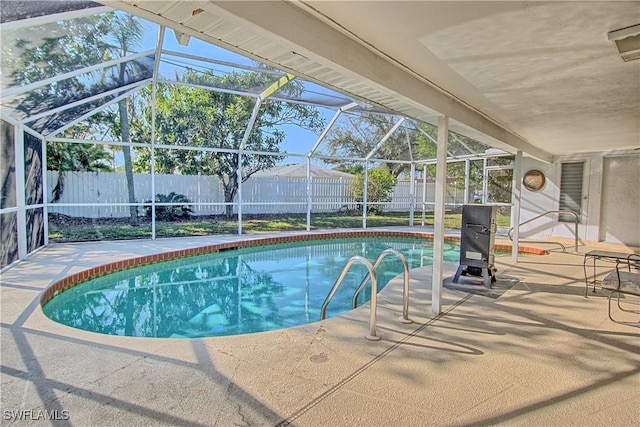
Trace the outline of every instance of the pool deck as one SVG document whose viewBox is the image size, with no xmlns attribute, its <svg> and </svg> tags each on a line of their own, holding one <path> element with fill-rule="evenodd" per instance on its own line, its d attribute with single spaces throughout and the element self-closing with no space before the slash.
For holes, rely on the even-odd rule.
<svg viewBox="0 0 640 427">
<path fill-rule="evenodd" d="M 431 309 L 431 268 L 411 270 L 410 316 L 414 324 L 398 323 L 402 306 L 401 277 L 396 278 L 381 292 L 378 301 L 378 341 L 367 341 L 369 305 L 332 319 L 283 330 L 238 336 L 197 339 L 158 339 L 117 337 L 85 332 L 55 323 L 44 316 L 39 304 L 41 292 L 54 281 L 78 271 L 121 259 L 257 236 L 249 235 L 73 244 L 53 244 L 1 273 L 1 425 L 63 425 L 86 426 L 124 425 L 229 426 L 392 426 L 447 425 L 640 426 L 640 341 L 639 314 L 613 312 L 632 326 L 609 321 L 606 295 L 602 290 L 584 297 L 583 253 L 605 245 L 580 246 L 579 253 L 562 253 L 546 242 L 526 245 L 554 249 L 550 255 L 522 255 L 515 264 L 509 256 L 497 257 L 498 283 L 514 285 L 497 299 L 444 288 L 442 315 L 434 316 Z M 638 300 L 627 296 L 622 302 L 638 311 Z M 457 265 L 446 265 L 446 278 L 452 275 Z M 57 416 L 57 421 L 42 421 L 44 416 Z M 602 264 L 601 273 L 611 270 L 611 265 Z M 630 251 L 622 246 L 611 246 L 611 250 Z M 413 231 L 429 231 L 417 226 Z"/>
</svg>

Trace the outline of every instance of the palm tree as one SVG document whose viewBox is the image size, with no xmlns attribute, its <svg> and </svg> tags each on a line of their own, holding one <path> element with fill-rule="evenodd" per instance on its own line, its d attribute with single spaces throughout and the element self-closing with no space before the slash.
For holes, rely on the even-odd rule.
<svg viewBox="0 0 640 427">
<path fill-rule="evenodd" d="M 50 169 L 58 171 L 58 178 L 54 188 L 52 201 L 56 202 L 60 200 L 64 191 L 65 179 L 66 173 L 70 171 L 90 171 L 94 172 L 101 171 L 109 172 L 110 168 L 108 163 L 109 155 L 101 146 L 90 144 L 65 144 L 58 142 L 52 142 L 47 151 L 47 162 Z"/>
<path fill-rule="evenodd" d="M 133 16 L 126 14 L 124 15 L 114 15 L 114 31 L 115 45 L 111 45 L 111 50 L 120 57 L 124 57 L 132 52 L 133 47 L 140 45 L 143 37 L 143 28 L 139 20 Z M 129 203 L 136 203 L 132 162 L 131 151 L 131 146 L 123 145 L 122 147 Z M 123 142 L 130 142 L 129 121 L 127 103 L 127 99 L 125 98 L 118 102 L 118 108 L 120 124 L 120 135 Z M 119 66 L 117 79 L 118 85 L 125 85 L 128 79 L 128 74 L 136 70 L 126 67 L 131 64 L 122 61 Z M 130 223 L 133 227 L 138 225 L 137 206 L 130 206 Z M 135 67 L 135 61 L 130 63 Z"/>
</svg>

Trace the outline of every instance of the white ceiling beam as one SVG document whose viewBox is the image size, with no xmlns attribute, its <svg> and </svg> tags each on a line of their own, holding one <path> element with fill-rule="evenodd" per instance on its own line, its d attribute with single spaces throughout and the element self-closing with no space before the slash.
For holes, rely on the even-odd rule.
<svg viewBox="0 0 640 427">
<path fill-rule="evenodd" d="M 162 52 L 163 55 L 173 56 L 185 59 L 188 59 L 222 66 L 229 67 L 235 69 L 241 69 L 249 71 L 253 71 L 261 73 L 268 74 L 282 75 L 284 73 L 282 71 L 257 67 L 250 66 L 214 59 L 216 58 L 209 58 L 198 55 L 189 54 L 170 50 L 163 49 Z"/>
</svg>

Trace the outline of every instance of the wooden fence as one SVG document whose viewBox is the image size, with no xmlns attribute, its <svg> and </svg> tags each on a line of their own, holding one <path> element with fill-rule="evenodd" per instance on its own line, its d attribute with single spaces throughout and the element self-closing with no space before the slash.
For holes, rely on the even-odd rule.
<svg viewBox="0 0 640 427">
<path fill-rule="evenodd" d="M 71 172 L 66 174 L 63 195 L 58 203 L 74 206 L 62 206 L 50 205 L 49 212 L 63 214 L 74 217 L 96 218 L 101 217 L 125 217 L 129 215 L 129 206 L 105 206 L 109 204 L 128 204 L 128 195 L 125 175 L 121 173 L 89 172 Z M 243 185 L 242 192 L 243 214 L 306 213 L 308 194 L 306 178 L 273 177 L 250 177 Z M 225 213 L 224 192 L 218 178 L 213 176 L 194 175 L 155 174 L 155 194 L 168 194 L 172 192 L 183 195 L 190 201 L 189 205 L 195 215 L 212 215 Z M 313 213 L 337 212 L 344 207 L 355 208 L 356 203 L 352 196 L 352 178 L 313 178 L 310 184 Z M 143 204 L 149 204 L 153 195 L 151 174 L 134 174 L 134 188 L 136 200 L 140 205 L 139 214 L 144 215 L 146 208 Z M 399 181 L 394 189 L 392 201 L 383 208 L 388 211 L 410 211 L 410 181 Z M 463 204 L 463 192 L 451 184 L 445 201 L 450 204 Z M 415 208 L 420 211 L 423 201 L 422 181 L 415 185 Z M 57 171 L 47 171 L 48 194 L 50 198 L 58 176 Z M 427 182 L 426 201 L 432 203 L 434 199 L 434 184 Z"/>
</svg>

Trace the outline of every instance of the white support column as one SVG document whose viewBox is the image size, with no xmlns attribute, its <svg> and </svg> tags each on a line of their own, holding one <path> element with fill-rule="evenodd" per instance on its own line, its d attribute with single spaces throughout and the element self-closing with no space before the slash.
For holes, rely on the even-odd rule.
<svg viewBox="0 0 640 427">
<path fill-rule="evenodd" d="M 363 205 L 362 207 L 363 211 L 362 228 L 366 230 L 367 222 L 367 204 L 368 182 L 368 160 L 364 160 L 364 171 L 363 194 Z"/>
<path fill-rule="evenodd" d="M 306 227 L 306 231 L 310 231 L 311 214 L 312 196 L 311 170 L 311 160 L 310 156 L 307 156 L 306 162 L 307 194 L 307 210 Z"/>
<path fill-rule="evenodd" d="M 518 262 L 519 244 L 518 245 L 519 238 L 519 230 L 521 206 L 522 184 L 522 151 L 518 149 L 515 159 L 515 165 L 513 171 L 513 183 L 511 221 L 511 227 L 513 227 L 512 260 Z"/>
<path fill-rule="evenodd" d="M 426 226 L 426 206 L 427 184 L 427 166 L 425 163 L 423 166 L 423 171 L 422 178 L 423 182 L 422 201 L 422 226 Z"/>
<path fill-rule="evenodd" d="M 17 227 L 18 259 L 25 259 L 28 255 L 26 214 L 25 175 L 24 137 L 24 125 L 18 125 L 14 127 L 15 153 L 15 162 L 16 206 L 18 209 L 16 213 Z"/>
<path fill-rule="evenodd" d="M 42 191 L 43 201 L 42 199 L 43 207 L 43 220 L 44 246 L 47 246 L 49 243 L 48 233 L 49 231 L 48 214 L 48 198 L 49 200 L 48 191 L 48 184 L 47 169 L 48 165 L 47 160 L 47 142 L 45 139 L 41 139 L 42 161 Z"/>
<path fill-rule="evenodd" d="M 485 204 L 487 203 L 488 195 L 488 181 L 487 162 L 487 158 L 483 158 L 483 178 L 482 199 L 482 203 Z"/>
<path fill-rule="evenodd" d="M 409 226 L 414 227 L 415 204 L 416 200 L 416 179 L 415 174 L 416 172 L 412 146 L 411 143 L 408 130 L 405 127 L 405 134 L 411 163 L 410 172 L 411 177 L 410 186 L 410 209 Z"/>
<path fill-rule="evenodd" d="M 243 195 L 242 189 L 243 185 L 242 178 L 242 161 L 243 153 L 241 149 L 237 154 L 238 158 L 238 164 L 236 174 L 237 172 L 237 184 L 238 188 L 237 193 L 238 206 L 237 213 L 237 222 L 238 220 L 237 229 L 237 234 L 240 235 L 242 234 L 242 201 Z"/>
<path fill-rule="evenodd" d="M 411 176 L 410 187 L 410 207 L 409 226 L 412 227 L 414 226 L 415 202 L 416 198 L 415 189 L 416 185 L 415 170 L 415 164 L 412 160 L 410 172 Z"/>
<path fill-rule="evenodd" d="M 155 144 L 156 136 L 156 108 L 157 86 L 160 58 L 164 40 L 165 30 L 165 26 L 160 26 L 157 39 L 152 85 L 152 89 L 151 110 L 152 110 L 151 125 L 150 156 L 151 193 L 151 210 L 152 240 L 156 240 L 156 205 L 155 196 L 156 192 L 155 179 L 155 152 L 156 148 Z"/>
<path fill-rule="evenodd" d="M 439 315 L 442 311 L 442 284 L 444 264 L 444 234 L 446 183 L 448 132 L 449 118 L 446 116 L 439 116 L 438 121 L 437 165 L 436 174 L 435 196 L 434 219 L 434 237 L 433 260 L 432 287 L 432 312 Z"/>
<path fill-rule="evenodd" d="M 465 204 L 469 203 L 469 198 L 470 176 L 470 160 L 466 158 L 465 163 L 465 170 L 464 191 L 464 200 L 463 204 Z"/>
</svg>

